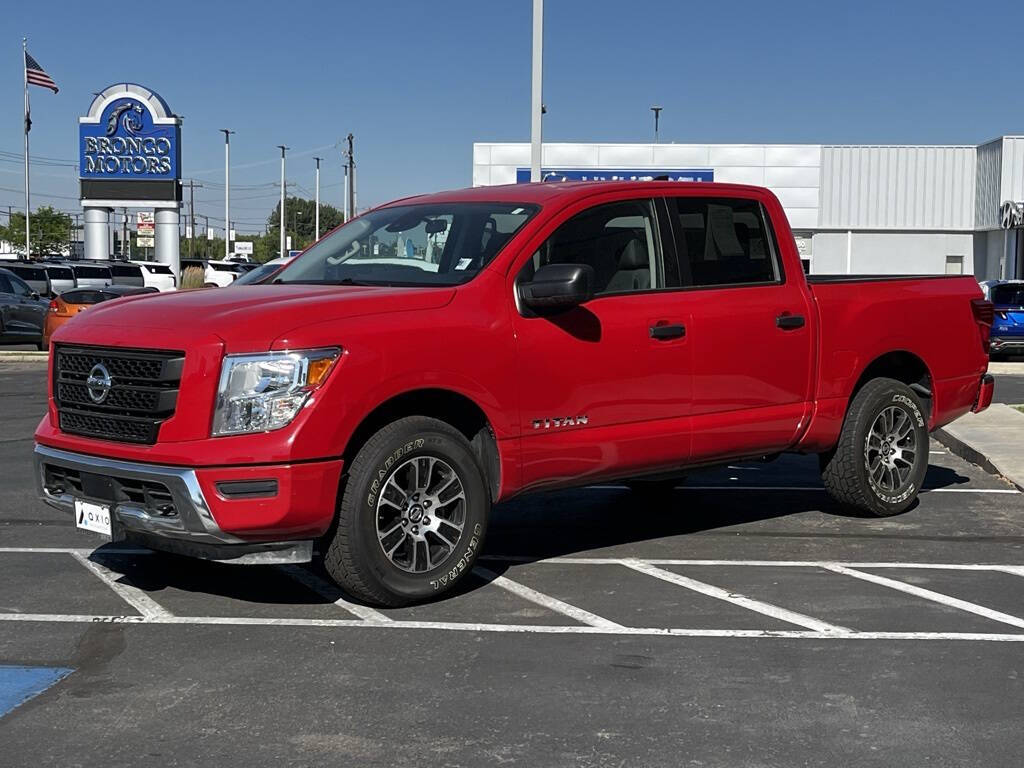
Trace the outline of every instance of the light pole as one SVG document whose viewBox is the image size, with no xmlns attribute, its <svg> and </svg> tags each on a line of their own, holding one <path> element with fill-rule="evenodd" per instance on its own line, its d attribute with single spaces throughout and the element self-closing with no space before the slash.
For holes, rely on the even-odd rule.
<svg viewBox="0 0 1024 768">
<path fill-rule="evenodd" d="M 542 129 L 542 98 L 543 32 L 543 0 L 533 0 L 532 70 L 531 117 L 531 182 L 537 182 L 541 180 Z"/>
<path fill-rule="evenodd" d="M 659 105 L 654 105 L 649 108 L 654 114 L 654 144 L 658 143 L 659 139 L 659 121 L 660 113 L 663 109 L 663 107 Z"/>
<path fill-rule="evenodd" d="M 230 173 L 229 169 L 230 155 L 230 149 L 229 136 L 236 132 L 228 129 L 219 129 L 225 135 L 225 243 L 225 260 L 230 254 Z"/>
<path fill-rule="evenodd" d="M 277 145 L 281 152 L 281 178 L 280 183 L 281 189 L 279 213 L 280 257 L 284 258 L 286 254 L 285 217 L 285 198 L 286 192 L 285 169 L 285 154 L 288 148 L 286 145 Z"/>
<path fill-rule="evenodd" d="M 315 233 L 314 242 L 319 239 L 320 229 L 320 213 L 319 209 L 320 205 L 320 167 L 321 157 L 313 157 L 316 163 L 315 182 Z"/>
</svg>

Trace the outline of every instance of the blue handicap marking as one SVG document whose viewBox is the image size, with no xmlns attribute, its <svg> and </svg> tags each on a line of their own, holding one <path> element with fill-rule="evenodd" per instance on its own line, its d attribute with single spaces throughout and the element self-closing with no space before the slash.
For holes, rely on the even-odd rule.
<svg viewBox="0 0 1024 768">
<path fill-rule="evenodd" d="M 0 665 L 0 718 L 30 699 L 46 690 L 72 672 L 72 668 L 33 666 L 10 666 Z"/>
</svg>

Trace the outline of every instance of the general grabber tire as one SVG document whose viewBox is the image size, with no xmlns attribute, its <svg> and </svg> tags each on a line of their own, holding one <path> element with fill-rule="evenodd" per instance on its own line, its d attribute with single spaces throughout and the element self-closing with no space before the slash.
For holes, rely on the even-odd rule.
<svg viewBox="0 0 1024 768">
<path fill-rule="evenodd" d="M 886 378 L 877 378 L 864 385 L 850 404 L 836 449 L 821 458 L 823 481 L 828 492 L 836 501 L 853 510 L 881 516 L 895 515 L 906 510 L 918 495 L 928 464 L 929 442 L 926 411 L 920 400 L 910 388 L 898 381 Z"/>
<path fill-rule="evenodd" d="M 426 417 L 414 416 L 400 419 L 379 430 L 361 447 L 348 469 L 337 518 L 323 561 L 327 571 L 340 587 L 361 600 L 382 606 L 399 606 L 438 596 L 451 589 L 470 571 L 484 540 L 491 499 L 480 465 L 466 437 L 445 422 Z"/>
</svg>

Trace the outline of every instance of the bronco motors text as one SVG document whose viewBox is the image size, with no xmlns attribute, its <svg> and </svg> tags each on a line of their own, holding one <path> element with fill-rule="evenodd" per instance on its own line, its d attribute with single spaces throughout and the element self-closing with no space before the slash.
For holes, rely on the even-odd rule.
<svg viewBox="0 0 1024 768">
<path fill-rule="evenodd" d="M 45 501 L 74 512 L 78 526 L 158 549 L 239 563 L 310 560 L 317 549 L 329 574 L 349 593 L 372 604 L 397 605 L 441 594 L 465 577 L 483 545 L 491 505 L 519 493 L 620 479 L 647 491 L 675 481 L 691 467 L 792 452 L 819 455 L 825 488 L 841 504 L 879 516 L 899 513 L 915 501 L 927 468 L 930 431 L 991 402 L 993 381 L 986 373 L 992 309 L 971 277 L 806 277 L 781 204 L 768 190 L 740 185 L 652 182 L 515 184 L 403 199 L 358 217 L 315 244 L 265 284 L 126 298 L 99 305 L 59 329 L 51 348 L 49 412 L 35 432 L 37 481 Z"/>
</svg>

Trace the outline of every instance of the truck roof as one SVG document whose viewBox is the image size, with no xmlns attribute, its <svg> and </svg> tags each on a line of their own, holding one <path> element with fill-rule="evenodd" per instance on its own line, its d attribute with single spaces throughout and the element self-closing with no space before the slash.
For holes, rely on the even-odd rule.
<svg viewBox="0 0 1024 768">
<path fill-rule="evenodd" d="M 454 202 L 499 202 L 533 204 L 543 205 L 556 200 L 565 203 L 615 190 L 626 190 L 634 188 L 640 193 L 646 195 L 662 193 L 667 191 L 698 190 L 709 196 L 725 196 L 766 192 L 764 188 L 756 186 L 708 182 L 631 181 L 573 181 L 569 182 L 542 182 L 474 187 L 403 198 L 385 204 L 380 207 L 411 203 Z"/>
</svg>

